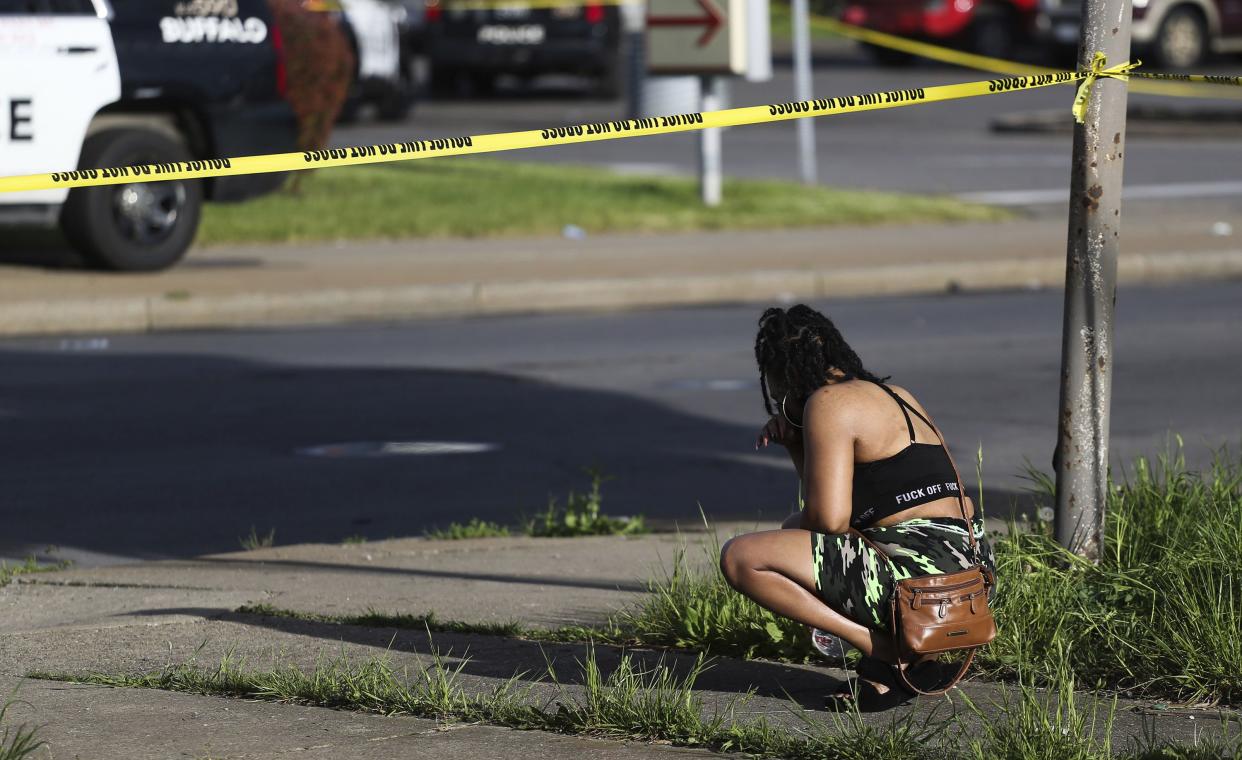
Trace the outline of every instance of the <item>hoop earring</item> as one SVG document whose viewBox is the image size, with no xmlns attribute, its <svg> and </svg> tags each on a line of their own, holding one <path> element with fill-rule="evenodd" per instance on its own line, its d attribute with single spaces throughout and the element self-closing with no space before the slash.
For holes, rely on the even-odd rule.
<svg viewBox="0 0 1242 760">
<path fill-rule="evenodd" d="M 794 422 L 788 415 L 786 411 L 786 402 L 788 394 L 785 394 L 782 398 L 780 406 L 781 414 L 789 424 L 798 429 L 803 429 L 803 425 Z"/>
</svg>

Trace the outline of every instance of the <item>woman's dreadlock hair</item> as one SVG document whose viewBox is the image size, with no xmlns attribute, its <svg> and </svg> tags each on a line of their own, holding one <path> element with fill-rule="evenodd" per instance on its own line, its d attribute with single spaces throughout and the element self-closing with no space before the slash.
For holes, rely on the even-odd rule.
<svg viewBox="0 0 1242 760">
<path fill-rule="evenodd" d="M 798 304 L 788 309 L 768 308 L 760 318 L 755 347 L 765 408 L 770 415 L 775 413 L 770 402 L 767 378 L 769 372 L 780 379 L 792 398 L 804 400 L 820 387 L 827 385 L 830 369 L 835 368 L 859 378 L 879 382 L 889 379 L 875 376 L 864 368 L 858 356 L 846 342 L 831 320 L 821 313 L 803 304 Z"/>
</svg>

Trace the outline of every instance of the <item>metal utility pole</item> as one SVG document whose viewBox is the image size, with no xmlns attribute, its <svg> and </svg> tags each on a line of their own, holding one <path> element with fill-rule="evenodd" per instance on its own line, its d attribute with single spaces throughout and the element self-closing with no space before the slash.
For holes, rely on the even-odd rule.
<svg viewBox="0 0 1242 760">
<path fill-rule="evenodd" d="M 794 101 L 808 101 L 813 99 L 810 44 L 808 0 L 792 0 L 791 6 L 793 35 L 792 41 L 794 65 Z M 799 173 L 802 183 L 809 185 L 817 184 L 816 150 L 813 118 L 795 119 L 798 147 Z"/>
<path fill-rule="evenodd" d="M 1091 86 L 1084 123 L 1075 125 L 1070 199 L 1066 283 L 1064 301 L 1061 384 L 1056 458 L 1056 534 L 1059 542 L 1085 558 L 1099 561 L 1101 533 L 1108 494 L 1109 430 L 1113 357 L 1112 345 L 1127 102 L 1127 83 L 1112 77 L 1100 77 Z M 1097 51 L 1106 54 L 1106 66 L 1116 66 L 1129 60 L 1131 13 L 1129 0 L 1084 0 L 1078 62 L 1080 70 L 1090 70 Z"/>
<path fill-rule="evenodd" d="M 722 198 L 722 153 L 721 131 L 718 127 L 699 130 L 699 170 L 701 199 L 704 205 L 711 207 L 718 206 Z M 721 110 L 723 102 L 724 78 L 715 76 L 703 76 L 701 80 L 701 111 Z"/>
<path fill-rule="evenodd" d="M 816 96 L 811 92 L 811 31 L 809 2 L 805 0 L 796 0 L 789 6 L 794 18 L 794 101 L 809 101 Z M 815 166 L 815 119 L 793 119 L 797 129 L 797 171 L 804 185 L 816 185 Z"/>
</svg>

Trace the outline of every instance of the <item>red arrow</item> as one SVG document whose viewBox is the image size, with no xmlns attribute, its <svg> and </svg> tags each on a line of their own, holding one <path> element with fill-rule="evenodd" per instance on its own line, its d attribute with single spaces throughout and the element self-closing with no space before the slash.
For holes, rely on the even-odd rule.
<svg viewBox="0 0 1242 760">
<path fill-rule="evenodd" d="M 716 34 L 725 21 L 725 17 L 713 0 L 695 0 L 705 13 L 701 16 L 648 16 L 647 22 L 649 27 L 668 26 L 705 26 L 703 33 L 697 41 L 697 46 L 702 47 L 706 46 Z"/>
</svg>

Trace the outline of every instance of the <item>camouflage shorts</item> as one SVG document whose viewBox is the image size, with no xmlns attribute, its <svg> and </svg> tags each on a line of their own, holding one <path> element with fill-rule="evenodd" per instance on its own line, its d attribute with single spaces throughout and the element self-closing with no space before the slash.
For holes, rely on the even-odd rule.
<svg viewBox="0 0 1242 760">
<path fill-rule="evenodd" d="M 886 553 L 881 555 L 855 533 L 843 534 L 812 533 L 812 556 L 818 595 L 833 609 L 863 625 L 875 629 L 888 630 L 890 618 L 889 602 L 896 582 L 913 576 L 953 572 L 974 565 L 964 520 L 950 518 L 920 518 L 902 522 L 892 526 L 867 528 L 862 532 Z M 992 548 L 984 536 L 983 521 L 977 514 L 973 525 L 983 564 L 994 572 L 995 560 Z"/>
</svg>

